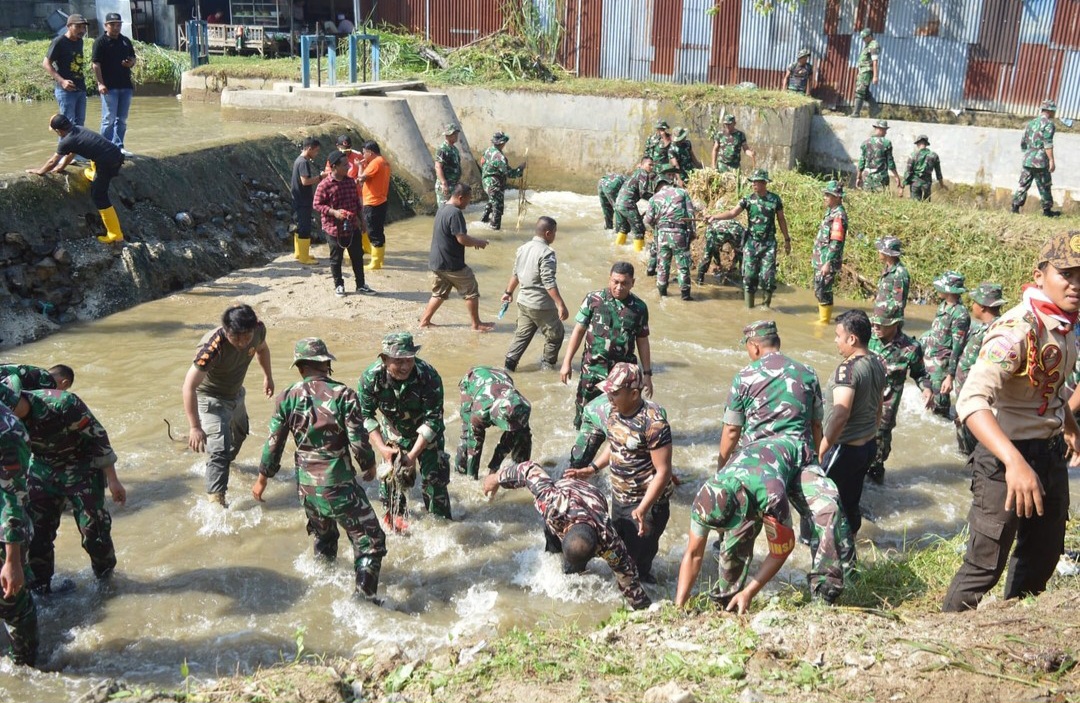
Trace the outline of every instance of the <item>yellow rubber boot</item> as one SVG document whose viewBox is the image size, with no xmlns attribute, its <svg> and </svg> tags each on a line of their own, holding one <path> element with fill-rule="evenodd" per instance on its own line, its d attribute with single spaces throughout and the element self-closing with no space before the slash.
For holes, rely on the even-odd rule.
<svg viewBox="0 0 1080 703">
<path fill-rule="evenodd" d="M 296 260 L 300 260 L 299 240 L 298 236 L 294 234 L 294 257 Z"/>
<path fill-rule="evenodd" d="M 97 239 L 103 243 L 109 243 L 122 242 L 124 238 L 116 212 L 113 206 L 98 211 L 107 231 L 107 235 L 103 237 L 99 236 Z"/>
<path fill-rule="evenodd" d="M 88 167 L 84 168 L 83 173 L 84 177 L 89 181 L 94 181 L 96 176 L 96 166 L 95 162 L 91 161 Z"/>
<path fill-rule="evenodd" d="M 819 318 L 818 322 L 821 324 L 829 324 L 831 321 L 831 317 L 832 305 L 826 305 L 818 304 L 819 312 Z"/>
<path fill-rule="evenodd" d="M 636 237 L 633 241 L 633 248 L 635 252 L 640 252 L 644 250 L 645 243 L 643 238 L 640 239 Z"/>
<path fill-rule="evenodd" d="M 619 232 L 616 234 L 615 245 L 617 246 L 626 245 L 627 233 L 623 232 Z"/>
<path fill-rule="evenodd" d="M 318 260 L 310 256 L 310 239 L 302 239 L 296 236 L 295 240 L 296 252 L 296 258 L 299 263 L 307 265 L 314 265 L 319 263 Z"/>
<path fill-rule="evenodd" d="M 371 254 L 371 262 L 365 266 L 365 270 L 373 271 L 381 269 L 383 267 L 385 247 L 381 247 L 373 246 Z"/>
<path fill-rule="evenodd" d="M 362 232 L 362 249 L 366 254 L 371 255 L 372 253 L 372 246 L 367 232 Z"/>
</svg>

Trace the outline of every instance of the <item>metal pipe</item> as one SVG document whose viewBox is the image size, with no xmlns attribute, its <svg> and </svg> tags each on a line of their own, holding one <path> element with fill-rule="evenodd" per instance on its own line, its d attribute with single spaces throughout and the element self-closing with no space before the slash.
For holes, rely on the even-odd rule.
<svg viewBox="0 0 1080 703">
<path fill-rule="evenodd" d="M 576 42 L 575 55 L 575 75 L 580 76 L 580 62 L 581 40 L 582 7 L 584 0 L 577 0 Z"/>
<path fill-rule="evenodd" d="M 430 15 L 431 8 L 430 4 L 431 0 L 425 0 L 425 41 L 430 42 L 430 24 L 431 20 Z"/>
</svg>

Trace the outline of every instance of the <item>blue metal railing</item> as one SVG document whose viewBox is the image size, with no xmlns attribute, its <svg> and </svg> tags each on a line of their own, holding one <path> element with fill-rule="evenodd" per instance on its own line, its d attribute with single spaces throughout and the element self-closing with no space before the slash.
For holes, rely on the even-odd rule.
<svg viewBox="0 0 1080 703">
<path fill-rule="evenodd" d="M 209 50 L 208 23 L 205 21 L 191 19 L 187 21 L 187 31 L 188 51 L 192 69 L 209 62 Z"/>
<path fill-rule="evenodd" d="M 312 45 L 316 46 L 317 82 L 321 87 L 321 67 L 318 63 L 322 53 L 322 44 L 326 45 L 328 85 L 337 85 L 337 48 L 335 38 L 320 34 L 300 36 L 301 74 L 301 83 L 304 88 L 310 87 L 311 79 L 310 63 Z M 357 83 L 361 56 L 359 49 L 359 42 L 364 41 L 369 43 L 370 49 L 372 80 L 378 82 L 380 71 L 380 48 L 378 35 L 370 34 L 353 34 L 348 36 L 348 74 L 350 83 Z M 363 80 L 367 82 L 367 51 L 363 55 Z"/>
</svg>

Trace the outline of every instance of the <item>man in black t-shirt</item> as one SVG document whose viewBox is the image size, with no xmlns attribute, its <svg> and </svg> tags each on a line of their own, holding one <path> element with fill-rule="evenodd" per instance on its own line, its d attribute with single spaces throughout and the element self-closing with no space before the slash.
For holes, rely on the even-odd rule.
<svg viewBox="0 0 1080 703">
<path fill-rule="evenodd" d="M 314 189 L 323 176 L 314 162 L 321 147 L 320 140 L 308 136 L 302 143 L 302 151 L 293 164 L 290 186 L 296 221 L 296 232 L 294 236 L 294 258 L 302 264 L 317 264 L 318 260 L 310 256 L 310 240 L 312 224 Z"/>
<path fill-rule="evenodd" d="M 70 14 L 67 20 L 65 33 L 53 39 L 41 65 L 56 83 L 54 90 L 60 113 L 65 116 L 75 125 L 81 126 L 85 123 L 86 105 L 86 88 L 84 75 L 83 38 L 87 31 L 87 22 L 81 14 Z"/>
<path fill-rule="evenodd" d="M 107 13 L 105 20 L 106 32 L 94 42 L 92 50 L 92 65 L 102 106 L 101 135 L 119 147 L 126 157 L 130 155 L 124 148 L 124 138 L 127 127 L 127 119 L 133 94 L 131 71 L 136 62 L 134 48 L 129 38 L 121 34 L 122 19 L 119 13 Z"/>
<path fill-rule="evenodd" d="M 448 299 L 452 289 L 457 289 L 465 299 L 473 330 L 483 332 L 492 331 L 494 323 L 482 322 L 479 316 L 479 294 L 478 285 L 472 269 L 465 264 L 465 247 L 486 248 L 488 240 L 468 236 L 463 211 L 471 201 L 471 187 L 466 183 L 457 183 L 448 202 L 442 206 L 436 214 L 429 258 L 429 267 L 432 272 L 433 282 L 431 297 L 419 323 L 420 328 L 435 326 L 430 320 L 443 302 Z"/>
<path fill-rule="evenodd" d="M 55 114 L 50 121 L 50 127 L 60 138 L 56 152 L 38 169 L 27 169 L 28 173 L 39 175 L 63 171 L 77 155 L 93 162 L 96 172 L 92 180 L 90 190 L 91 197 L 100 214 L 108 235 L 98 237 L 99 241 L 106 243 L 120 242 L 124 240 L 116 212 L 110 201 L 108 191 L 111 180 L 120 172 L 124 157 L 119 147 L 93 131 L 73 124 L 64 114 Z M 91 169 L 86 169 L 87 174 L 91 173 Z"/>
</svg>

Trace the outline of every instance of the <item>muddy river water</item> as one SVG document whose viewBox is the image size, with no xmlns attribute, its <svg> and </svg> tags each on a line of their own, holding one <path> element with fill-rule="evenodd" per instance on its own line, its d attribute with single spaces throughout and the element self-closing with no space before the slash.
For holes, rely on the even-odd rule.
<svg viewBox="0 0 1080 703">
<path fill-rule="evenodd" d="M 192 676 L 204 680 L 292 658 L 299 632 L 308 651 L 343 654 L 391 644 L 416 653 L 463 640 L 474 642 L 511 626 L 546 627 L 572 621 L 586 627 L 603 619 L 622 602 L 606 565 L 595 560 L 585 576 L 564 577 L 557 559 L 544 554 L 540 523 L 527 491 L 503 492 L 490 504 L 480 497 L 477 484 L 455 475 L 450 487 L 455 519 L 451 524 L 414 515 L 410 534 L 389 536 L 381 588 L 385 607 L 354 603 L 347 541 L 338 564 L 326 568 L 313 560 L 288 461 L 260 506 L 249 495 L 272 402 L 259 396 L 260 376 L 254 364 L 248 380 L 252 433 L 234 468 L 228 511 L 205 503 L 201 458 L 166 438 L 162 417 L 184 428 L 179 389 L 199 338 L 235 298 L 257 289 L 274 299 L 273 281 L 252 269 L 91 323 L 71 326 L 48 338 L 4 353 L 12 361 L 41 364 L 68 363 L 78 371 L 75 389 L 109 430 L 130 502 L 112 510 L 119 567 L 108 592 L 97 589 L 70 517 L 64 520 L 58 542 L 58 574 L 75 579 L 77 591 L 40 602 L 43 672 L 15 671 L 7 660 L 0 661 L 0 700 L 25 701 L 73 699 L 105 676 L 177 687 L 185 660 Z M 657 298 L 653 280 L 640 275 L 636 291 L 650 305 L 656 400 L 667 408 L 675 440 L 674 467 L 687 483 L 678 489 L 657 564 L 653 599 L 671 598 L 687 529 L 689 502 L 714 465 L 727 389 L 736 370 L 749 362 L 739 342 L 742 325 L 769 314 L 778 319 L 785 352 L 814 366 L 823 380 L 837 365 L 831 329 L 815 324 L 816 304 L 810 291 L 781 288 L 772 313 L 744 310 L 738 290 L 711 284 L 695 290 L 696 302 Z M 962 460 L 955 454 L 952 428 L 920 409 L 911 387 L 904 398 L 886 485 L 865 491 L 861 552 L 899 546 L 926 533 L 955 534 L 961 527 L 969 498 Z M 633 256 L 629 248 L 613 249 L 594 198 L 567 193 L 535 193 L 526 221 L 545 213 L 558 219 L 559 287 L 573 310 L 586 292 L 602 286 L 612 261 Z M 268 328 L 278 389 L 296 380 L 289 363 L 293 342 L 302 336 L 321 335 L 338 358 L 335 375 L 353 384 L 376 353 L 389 324 L 346 322 L 336 315 L 334 297 L 318 305 L 282 294 L 277 306 L 300 306 L 304 314 Z M 419 335 L 423 356 L 440 371 L 446 388 L 447 448 L 453 453 L 459 430 L 456 383 L 472 364 L 500 364 L 513 332 L 513 311 L 487 336 L 466 329 L 462 303 L 455 297 L 435 319 L 448 325 Z M 561 472 L 572 443 L 573 388 L 538 370 L 539 337 L 514 377 L 533 405 L 534 458 Z M 386 288 L 377 273 L 368 278 L 381 297 L 345 300 L 377 309 L 391 299 L 405 300 L 418 314 L 427 297 L 425 268 L 433 219 L 421 217 L 389 226 L 391 270 L 408 270 L 410 285 Z M 481 282 L 483 316 L 493 318 L 518 245 L 530 235 L 514 231 L 516 198 L 508 197 L 508 231 L 492 235 L 490 248 L 466 254 Z M 781 578 L 801 584 L 809 556 L 801 546 Z M 932 309 L 912 306 L 908 330 L 919 334 L 928 327 Z M 296 266 L 283 259 L 270 266 Z"/>
</svg>

